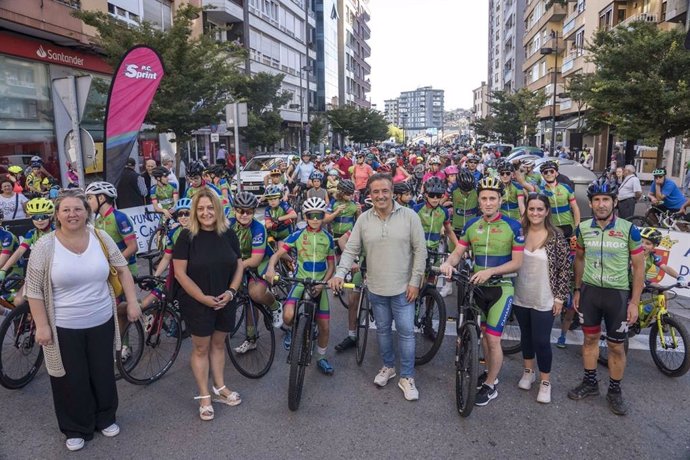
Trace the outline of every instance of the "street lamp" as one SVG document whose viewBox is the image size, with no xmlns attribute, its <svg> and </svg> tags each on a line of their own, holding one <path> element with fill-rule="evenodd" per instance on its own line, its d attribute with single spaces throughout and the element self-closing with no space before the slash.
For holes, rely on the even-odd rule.
<svg viewBox="0 0 690 460">
<path fill-rule="evenodd" d="M 304 104 L 303 71 L 307 71 L 307 87 L 309 84 L 309 73 L 312 68 L 308 65 L 300 67 L 300 130 L 299 137 L 300 153 L 307 149 L 309 146 L 309 139 L 306 135 L 306 149 L 302 141 L 304 133 Z M 309 116 L 309 105 L 307 102 L 307 119 Z M 301 55 L 300 58 L 301 61 Z"/>
<path fill-rule="evenodd" d="M 555 59 L 553 72 L 552 85 L 553 85 L 552 92 L 553 97 L 552 100 L 552 119 L 551 148 L 552 156 L 555 152 L 555 136 L 556 114 L 556 102 L 557 92 L 556 88 L 557 84 L 558 60 L 559 51 L 558 48 L 558 33 L 555 31 L 551 31 L 551 38 L 555 40 L 553 48 L 540 48 L 540 55 L 546 55 L 555 54 Z"/>
</svg>

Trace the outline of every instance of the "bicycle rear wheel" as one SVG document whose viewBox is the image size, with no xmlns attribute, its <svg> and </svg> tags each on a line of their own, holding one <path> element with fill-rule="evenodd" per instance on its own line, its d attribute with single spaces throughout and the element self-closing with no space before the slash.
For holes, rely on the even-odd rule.
<svg viewBox="0 0 690 460">
<path fill-rule="evenodd" d="M 5 317 L 0 329 L 0 385 L 8 389 L 19 389 L 27 385 L 36 375 L 43 361 L 43 355 L 42 348 L 35 342 L 35 326 L 31 317 L 28 302 L 11 310 Z"/>
<path fill-rule="evenodd" d="M 504 354 L 508 355 L 518 353 L 521 349 L 521 336 L 519 324 L 512 310 L 511 313 L 504 327 L 501 339 L 501 347 Z"/>
<path fill-rule="evenodd" d="M 295 316 L 295 321 L 292 332 L 292 343 L 290 353 L 290 367 L 288 391 L 288 406 L 291 411 L 298 410 L 302 394 L 306 368 L 309 363 L 312 341 L 311 319 L 304 315 Z"/>
<path fill-rule="evenodd" d="M 663 316 L 661 319 L 662 327 L 660 331 L 658 327 L 658 323 L 654 323 L 651 328 L 649 336 L 649 344 L 652 357 L 655 364 L 663 374 L 672 377 L 679 377 L 686 374 L 690 366 L 690 357 L 688 353 L 687 347 L 690 340 L 687 329 L 681 322 L 670 316 Z"/>
<path fill-rule="evenodd" d="M 475 325 L 472 323 L 466 323 L 462 327 L 456 343 L 456 386 L 455 390 L 456 396 L 456 407 L 459 414 L 463 417 L 468 417 L 471 413 L 473 409 L 477 392 L 476 388 L 479 372 L 479 361 L 478 354 L 479 342 Z"/>
<path fill-rule="evenodd" d="M 416 315 L 414 323 L 414 328 L 416 345 L 415 350 L 415 365 L 422 365 L 428 363 L 437 353 L 441 345 L 445 333 L 446 319 L 447 321 L 445 303 L 442 297 L 435 288 L 425 288 L 417 300 L 415 307 Z"/>
<path fill-rule="evenodd" d="M 359 309 L 357 317 L 356 342 L 356 363 L 361 366 L 365 355 L 368 337 L 370 320 L 370 309 L 368 297 L 366 290 L 364 288 L 360 294 L 361 296 L 359 304 Z"/>
<path fill-rule="evenodd" d="M 271 368 L 275 354 L 275 335 L 272 320 L 272 314 L 262 305 L 254 305 L 249 302 L 244 302 L 235 308 L 235 330 L 226 337 L 226 349 L 233 364 L 238 371 L 247 378 L 256 379 L 263 377 Z"/>
<path fill-rule="evenodd" d="M 179 353 L 183 333 L 180 319 L 176 312 L 157 301 L 142 311 L 143 320 L 128 324 L 122 335 L 122 342 L 127 351 L 118 352 L 117 364 L 120 375 L 128 382 L 137 385 L 147 385 L 160 379 L 173 365 Z M 131 357 L 127 358 L 127 353 L 131 353 Z"/>
</svg>

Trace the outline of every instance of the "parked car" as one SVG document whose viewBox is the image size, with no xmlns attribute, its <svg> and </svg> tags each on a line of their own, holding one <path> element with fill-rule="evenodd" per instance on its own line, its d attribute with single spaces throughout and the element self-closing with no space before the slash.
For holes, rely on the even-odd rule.
<svg viewBox="0 0 690 460">
<path fill-rule="evenodd" d="M 533 155 L 540 157 L 544 157 L 544 151 L 540 148 L 532 146 L 519 146 L 513 148 L 510 152 L 507 158 L 511 159 L 517 156 L 526 154 Z"/>
<path fill-rule="evenodd" d="M 264 178 L 269 174 L 272 169 L 277 168 L 281 160 L 289 164 L 294 154 L 276 153 L 274 154 L 264 154 L 255 156 L 248 161 L 244 168 L 241 169 L 240 174 L 242 189 L 250 192 L 256 195 L 263 195 L 264 191 Z M 237 184 L 237 174 L 233 178 L 233 184 Z"/>
<path fill-rule="evenodd" d="M 487 143 L 482 146 L 482 148 L 485 147 L 492 150 L 498 150 L 501 154 L 502 158 L 508 155 L 514 147 L 512 144 L 505 144 Z"/>
</svg>

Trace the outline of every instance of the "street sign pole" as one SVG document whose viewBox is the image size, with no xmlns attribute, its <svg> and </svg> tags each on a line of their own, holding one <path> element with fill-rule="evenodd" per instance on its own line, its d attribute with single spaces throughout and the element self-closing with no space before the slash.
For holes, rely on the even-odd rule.
<svg viewBox="0 0 690 460">
<path fill-rule="evenodd" d="M 242 192 L 241 169 L 239 149 L 239 121 L 238 104 L 233 102 L 233 115 L 234 113 L 233 121 L 234 137 L 235 159 L 237 183 L 237 188 L 238 192 Z"/>
</svg>

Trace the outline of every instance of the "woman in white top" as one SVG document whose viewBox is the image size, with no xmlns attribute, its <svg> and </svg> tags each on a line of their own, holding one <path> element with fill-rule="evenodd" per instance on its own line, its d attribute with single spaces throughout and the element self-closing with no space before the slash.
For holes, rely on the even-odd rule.
<svg viewBox="0 0 690 460">
<path fill-rule="evenodd" d="M 0 208 L 4 213 L 4 219 L 7 221 L 26 218 L 25 207 L 28 200 L 22 193 L 17 193 L 13 188 L 14 186 L 12 181 L 6 176 L 0 180 Z"/>
<path fill-rule="evenodd" d="M 550 378 L 552 355 L 550 339 L 554 317 L 560 313 L 569 288 L 572 274 L 568 261 L 568 245 L 561 231 L 551 223 L 551 211 L 548 196 L 533 193 L 528 196 L 525 214 L 522 221 L 525 238 L 525 246 L 523 262 L 516 279 L 513 308 L 521 330 L 521 344 L 524 363 L 524 371 L 518 385 L 521 389 L 530 390 L 532 385 L 536 381 L 535 356 L 540 373 L 540 386 L 537 401 L 543 403 L 549 403 L 551 391 Z"/>
<path fill-rule="evenodd" d="M 116 269 L 127 300 L 127 315 L 130 321 L 136 320 L 141 313 L 132 276 L 123 257 L 112 239 L 104 231 L 98 231 L 98 235 L 87 225 L 92 211 L 82 191 L 78 189 L 63 190 L 56 200 L 56 231 L 45 235 L 33 246 L 27 269 L 27 296 L 36 327 L 36 341 L 43 346 L 52 389 L 55 410 L 60 430 L 67 438 L 66 446 L 70 450 L 80 450 L 98 429 L 106 437 L 116 436 L 121 431 L 115 422 L 118 399 L 113 367 L 113 346 L 120 348 L 118 324 L 113 318 L 116 311 L 114 294 L 108 283 L 109 261 Z"/>
</svg>

